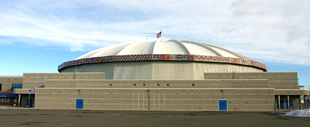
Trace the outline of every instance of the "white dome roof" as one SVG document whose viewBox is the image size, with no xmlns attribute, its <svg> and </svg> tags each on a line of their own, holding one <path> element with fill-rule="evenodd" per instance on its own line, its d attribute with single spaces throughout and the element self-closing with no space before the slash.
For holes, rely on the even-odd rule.
<svg viewBox="0 0 310 127">
<path fill-rule="evenodd" d="M 160 40 L 159 39 L 156 41 L 151 41 L 147 40 L 131 42 L 123 43 L 106 47 L 101 48 L 90 52 L 83 55 L 77 58 L 78 59 L 97 57 L 107 56 L 118 55 L 124 55 L 145 54 L 189 54 L 194 55 L 215 56 L 220 56 L 225 57 L 238 58 L 250 60 L 250 59 L 237 53 L 230 51 L 226 49 L 211 45 L 203 43 L 199 43 L 190 41 L 186 41 L 170 40 L 166 41 Z"/>
</svg>

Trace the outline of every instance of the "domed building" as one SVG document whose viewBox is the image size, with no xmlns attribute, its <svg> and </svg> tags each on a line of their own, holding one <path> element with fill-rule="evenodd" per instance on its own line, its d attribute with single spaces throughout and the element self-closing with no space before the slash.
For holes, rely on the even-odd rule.
<svg viewBox="0 0 310 127">
<path fill-rule="evenodd" d="M 226 49 L 209 44 L 186 41 L 171 40 L 165 41 L 160 40 L 154 41 L 146 41 L 140 41 L 118 44 L 98 49 L 85 54 L 72 61 L 66 62 L 60 65 L 58 69 L 60 73 L 73 72 L 106 72 L 105 79 L 195 79 L 193 80 L 203 79 L 204 73 L 209 72 L 266 72 L 267 68 L 266 65 L 252 60 L 244 56 Z"/>
<path fill-rule="evenodd" d="M 0 83 L 2 90 L 7 93 L 0 94 L 0 98 L 7 104 L 17 104 L 17 106 L 24 106 L 33 107 L 37 109 L 75 109 L 98 110 L 120 110 L 161 111 L 267 111 L 295 109 L 301 106 L 300 104 L 303 100 L 301 96 L 309 95 L 308 90 L 303 89 L 299 89 L 297 72 L 267 72 L 267 68 L 265 64 L 250 59 L 244 56 L 226 49 L 209 44 L 186 41 L 171 40 L 165 41 L 159 40 L 153 41 L 143 40 L 145 41 L 128 42 L 101 48 L 90 52 L 83 55 L 74 60 L 66 62 L 58 66 L 59 73 L 24 73 L 23 76 L 11 77 L 0 77 Z"/>
</svg>

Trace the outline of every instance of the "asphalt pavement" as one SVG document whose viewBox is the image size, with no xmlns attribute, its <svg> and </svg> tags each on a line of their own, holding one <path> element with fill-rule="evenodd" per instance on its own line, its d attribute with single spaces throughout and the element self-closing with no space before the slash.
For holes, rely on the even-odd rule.
<svg viewBox="0 0 310 127">
<path fill-rule="evenodd" d="M 172 112 L 162 111 L 119 111 L 87 110 L 42 110 L 27 108 L 22 109 L 14 108 L 0 108 L 0 127 L 13 127 L 17 126 L 28 127 L 69 127 L 279 127 L 310 126 L 310 118 L 300 117 L 294 117 L 286 116 L 280 112 L 192 112 L 176 111 Z"/>
</svg>

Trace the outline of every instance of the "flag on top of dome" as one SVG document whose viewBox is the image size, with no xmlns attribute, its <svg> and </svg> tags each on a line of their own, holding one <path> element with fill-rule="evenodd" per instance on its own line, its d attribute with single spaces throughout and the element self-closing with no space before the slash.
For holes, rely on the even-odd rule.
<svg viewBox="0 0 310 127">
<path fill-rule="evenodd" d="M 161 37 L 162 30 L 161 32 L 160 30 L 160 32 L 156 34 L 157 38 Z"/>
</svg>

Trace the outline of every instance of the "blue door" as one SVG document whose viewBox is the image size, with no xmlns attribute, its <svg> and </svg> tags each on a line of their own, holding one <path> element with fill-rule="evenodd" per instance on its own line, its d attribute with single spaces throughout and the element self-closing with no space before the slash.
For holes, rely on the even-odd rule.
<svg viewBox="0 0 310 127">
<path fill-rule="evenodd" d="M 227 111 L 227 100 L 219 100 L 219 110 L 222 111 Z"/>
<path fill-rule="evenodd" d="M 30 99 L 30 107 L 33 107 L 33 99 Z"/>
<path fill-rule="evenodd" d="M 29 98 L 27 98 L 26 105 L 30 106 L 28 107 L 33 107 L 33 99 L 30 99 L 30 104 L 28 104 L 29 100 Z"/>
<path fill-rule="evenodd" d="M 294 108 L 293 107 L 293 100 L 289 100 L 289 103 L 290 107 Z M 290 109 L 288 106 L 288 100 L 286 100 L 286 109 Z"/>
<path fill-rule="evenodd" d="M 83 109 L 83 99 L 76 99 L 76 109 Z"/>
<path fill-rule="evenodd" d="M 284 109 L 284 100 L 280 100 L 280 109 Z"/>
<path fill-rule="evenodd" d="M 293 106 L 293 100 L 289 100 L 290 108 L 291 106 L 293 110 L 294 107 Z"/>
</svg>

